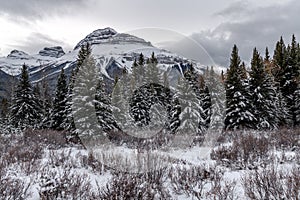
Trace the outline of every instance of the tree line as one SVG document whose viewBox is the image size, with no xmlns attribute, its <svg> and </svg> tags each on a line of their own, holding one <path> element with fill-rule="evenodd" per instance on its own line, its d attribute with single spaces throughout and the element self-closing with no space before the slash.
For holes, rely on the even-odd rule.
<svg viewBox="0 0 300 200">
<path fill-rule="evenodd" d="M 103 130 L 121 130 L 123 125 L 127 123 L 128 118 L 140 126 L 152 122 L 157 123 L 162 121 L 165 116 L 168 120 L 168 126 L 182 132 L 190 131 L 199 134 L 204 134 L 209 127 L 222 128 L 226 130 L 249 129 L 276 129 L 283 126 L 300 126 L 300 46 L 293 34 L 291 44 L 286 45 L 281 37 L 275 48 L 273 58 L 270 57 L 268 47 L 263 58 L 255 47 L 249 67 L 242 62 L 236 44 L 232 50 L 229 67 L 225 73 L 217 74 L 212 67 L 200 75 L 191 64 L 187 65 L 187 69 L 184 74 L 184 83 L 179 79 L 176 89 L 176 93 L 172 94 L 167 89 L 169 85 L 167 74 L 161 74 L 157 67 L 158 61 L 153 52 L 150 58 L 145 59 L 143 54 L 133 61 L 131 79 L 127 77 L 129 73 L 124 69 L 122 80 L 116 77 L 113 93 L 109 94 L 106 89 L 106 84 L 92 55 L 91 47 L 88 43 L 82 46 L 78 54 L 76 66 L 68 79 L 63 68 L 58 78 L 54 97 L 52 100 L 47 83 L 33 87 L 30 81 L 27 67 L 24 63 L 18 83 L 14 90 L 6 113 L 2 113 L 2 123 L 7 127 L 52 129 L 60 131 L 65 130 L 74 134 L 78 133 L 90 135 L 95 128 Z M 162 87 L 151 85 L 145 87 L 131 99 L 127 99 L 124 95 L 129 89 L 133 95 L 136 90 L 135 86 L 137 82 L 146 83 L 152 82 L 161 83 Z M 156 108 L 151 110 L 156 102 L 165 108 L 166 112 Z M 87 113 L 96 113 L 93 117 L 87 117 Z M 130 108 L 125 106 L 124 101 L 129 101 Z M 224 117 L 224 122 L 215 120 Z M 108 62 L 103 58 L 100 62 Z M 179 105 L 178 99 L 183 100 Z M 150 116 L 157 116 L 153 120 Z M 150 110 L 156 114 L 151 115 Z"/>
</svg>

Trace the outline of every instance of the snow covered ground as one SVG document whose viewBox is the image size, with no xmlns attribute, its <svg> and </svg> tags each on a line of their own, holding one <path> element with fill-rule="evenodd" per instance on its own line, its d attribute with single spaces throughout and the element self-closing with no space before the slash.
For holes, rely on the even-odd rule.
<svg viewBox="0 0 300 200">
<path fill-rule="evenodd" d="M 44 198 L 67 199 L 129 199 L 128 194 L 133 199 L 258 199 L 262 198 L 275 199 L 297 199 L 300 195 L 300 158 L 299 154 L 300 146 L 296 138 L 291 142 L 284 145 L 279 139 L 268 138 L 269 133 L 262 137 L 256 136 L 262 133 L 252 132 L 241 136 L 238 140 L 233 136 L 228 137 L 211 148 L 198 146 L 186 147 L 168 147 L 150 151 L 139 149 L 131 149 L 124 146 L 101 146 L 85 149 L 80 146 L 74 146 L 66 145 L 58 146 L 38 144 L 33 142 L 24 143 L 22 136 L 1 136 L 0 148 L 2 153 L 0 160 L 0 177 L 1 181 L 0 192 L 1 199 L 40 199 Z M 263 147 L 259 145 L 266 139 Z M 203 151 L 207 153 L 203 157 Z"/>
</svg>

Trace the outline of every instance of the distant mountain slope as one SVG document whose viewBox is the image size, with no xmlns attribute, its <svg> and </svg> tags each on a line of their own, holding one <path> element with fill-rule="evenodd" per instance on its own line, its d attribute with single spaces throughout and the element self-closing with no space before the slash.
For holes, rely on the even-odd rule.
<svg viewBox="0 0 300 200">
<path fill-rule="evenodd" d="M 174 70 L 182 73 L 184 69 L 180 66 L 193 62 L 174 53 L 154 47 L 151 43 L 132 35 L 121 33 L 117 33 L 113 28 L 97 29 L 89 34 L 76 45 L 73 51 L 65 53 L 61 47 L 46 47 L 37 54 L 33 55 L 30 55 L 22 51 L 14 50 L 6 57 L 0 58 L 0 70 L 12 76 L 18 76 L 24 63 L 29 67 L 31 81 L 36 83 L 45 78 L 53 89 L 56 83 L 57 77 L 61 69 L 64 68 L 68 76 L 71 71 L 76 65 L 76 59 L 81 45 L 87 42 L 91 44 L 94 56 L 99 67 L 101 67 L 101 71 L 107 80 L 114 80 L 114 77 L 120 74 L 125 67 L 130 72 L 133 61 L 138 58 L 139 54 L 143 53 L 146 58 L 150 57 L 153 51 L 158 59 L 159 67 L 164 70 L 169 70 L 170 75 L 174 76 Z M 98 61 L 103 57 L 110 60 L 109 61 L 107 66 L 101 66 Z M 200 64 L 194 62 L 194 65 L 199 72 L 205 68 Z"/>
</svg>

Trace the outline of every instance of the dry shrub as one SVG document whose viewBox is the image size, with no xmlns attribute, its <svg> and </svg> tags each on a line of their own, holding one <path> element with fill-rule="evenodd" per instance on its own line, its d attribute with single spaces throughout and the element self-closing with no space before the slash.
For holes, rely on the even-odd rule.
<svg viewBox="0 0 300 200">
<path fill-rule="evenodd" d="M 90 151 L 88 154 L 88 156 L 83 156 L 82 158 L 82 162 L 85 167 L 91 167 L 94 172 L 99 172 L 97 173 L 103 174 L 106 170 L 105 164 L 104 166 L 99 160 L 96 159 L 96 158 L 93 151 Z"/>
<path fill-rule="evenodd" d="M 65 169 L 61 170 L 53 168 L 51 169 L 46 167 L 41 170 L 37 178 L 37 182 L 40 186 L 39 191 L 40 199 L 44 200 L 53 199 L 81 199 L 85 200 L 92 199 L 92 193 L 90 181 L 86 174 L 80 174 L 76 173 L 70 169 Z"/>
<path fill-rule="evenodd" d="M 243 134 L 238 137 L 234 137 L 232 144 L 227 146 L 222 145 L 215 149 L 211 153 L 211 158 L 228 167 L 238 169 L 255 168 L 260 165 L 265 164 L 268 158 L 269 143 L 267 137 L 257 137 L 252 134 Z"/>
<path fill-rule="evenodd" d="M 214 172 L 210 169 L 206 169 L 205 167 L 201 166 L 194 166 L 190 168 L 188 168 L 190 169 L 177 167 L 170 170 L 169 174 L 171 181 L 173 191 L 177 194 L 186 194 L 184 195 L 195 197 L 199 199 L 204 197 L 205 195 L 205 186 L 211 179 Z"/>
<path fill-rule="evenodd" d="M 234 193 L 236 182 L 225 181 L 223 177 L 223 173 L 221 171 L 217 170 L 213 167 L 208 168 L 203 166 L 192 166 L 194 167 L 184 168 L 178 167 L 170 169 L 169 176 L 171 180 L 172 189 L 175 194 L 179 195 L 184 194 L 190 197 L 198 199 L 235 199 Z"/>
<path fill-rule="evenodd" d="M 245 194 L 248 198 L 253 199 L 293 199 L 298 200 L 300 197 L 300 172 L 299 168 L 294 167 L 289 174 L 278 169 L 274 166 L 270 166 L 269 168 L 264 168 L 261 170 L 257 170 L 249 172 L 242 177 L 242 184 L 244 188 Z"/>
<path fill-rule="evenodd" d="M 285 128 L 283 128 L 270 133 L 269 139 L 270 138 L 274 146 L 281 149 L 300 149 L 300 129 L 298 128 L 291 129 Z"/>
<path fill-rule="evenodd" d="M 167 189 L 166 180 L 166 169 L 161 169 L 159 170 L 153 171 L 145 173 L 137 174 L 133 174 L 125 173 L 121 172 L 114 174 L 113 178 L 111 182 L 107 184 L 105 188 L 98 188 L 99 195 L 96 199 L 116 200 L 121 199 L 119 200 L 128 199 L 143 199 L 147 200 L 166 199 L 171 199 L 170 191 Z"/>
<path fill-rule="evenodd" d="M 30 183 L 26 183 L 23 181 L 19 179 L 9 176 L 7 176 L 6 168 L 6 164 L 3 161 L 1 157 L 0 159 L 0 199 L 7 200 L 11 199 L 13 200 L 17 199 L 20 200 L 26 199 L 31 196 L 30 195 L 29 191 Z"/>
<path fill-rule="evenodd" d="M 64 131 L 57 131 L 45 129 L 41 130 L 27 129 L 24 133 L 24 143 L 33 142 L 40 145 L 41 146 L 52 149 L 56 149 L 64 147 L 67 145 L 66 134 L 66 132 Z"/>
</svg>

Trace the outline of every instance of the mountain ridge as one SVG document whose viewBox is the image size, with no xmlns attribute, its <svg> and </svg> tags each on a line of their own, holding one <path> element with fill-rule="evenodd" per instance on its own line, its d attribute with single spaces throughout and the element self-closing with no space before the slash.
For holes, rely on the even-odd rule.
<svg viewBox="0 0 300 200">
<path fill-rule="evenodd" d="M 177 70 L 181 75 L 185 69 L 182 66 L 192 63 L 195 67 L 200 72 L 206 68 L 200 64 L 163 49 L 158 48 L 141 38 L 125 33 L 119 33 L 110 27 L 93 31 L 75 45 L 74 50 L 65 53 L 62 47 L 57 46 L 51 47 L 46 47 L 37 54 L 30 55 L 20 50 L 14 50 L 6 57 L 0 58 L 0 70 L 12 76 L 18 76 L 20 73 L 22 65 L 25 64 L 28 66 L 31 82 L 36 83 L 45 80 L 49 82 L 50 87 L 55 88 L 57 77 L 62 68 L 64 69 L 68 77 L 71 72 L 76 66 L 76 61 L 80 46 L 87 42 L 91 44 L 92 53 L 96 61 L 96 63 L 106 80 L 112 81 L 123 72 L 124 67 L 129 72 L 131 72 L 131 67 L 134 60 L 142 53 L 145 57 L 145 59 L 150 58 L 152 51 L 157 58 L 159 67 L 163 70 Z M 111 59 L 108 66 L 103 66 L 99 63 L 102 58 Z M 171 74 L 175 74 L 174 72 L 170 73 Z"/>
</svg>

